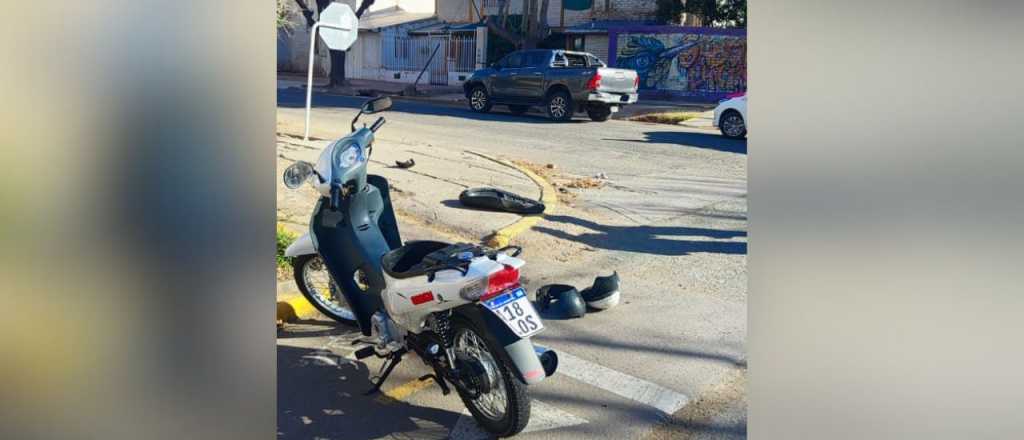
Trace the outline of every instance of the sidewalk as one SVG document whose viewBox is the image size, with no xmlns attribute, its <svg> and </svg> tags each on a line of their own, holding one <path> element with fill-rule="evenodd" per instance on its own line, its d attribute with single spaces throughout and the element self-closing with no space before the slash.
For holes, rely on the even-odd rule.
<svg viewBox="0 0 1024 440">
<path fill-rule="evenodd" d="M 416 94 L 411 96 L 408 89 L 413 84 L 379 80 L 357 79 L 348 79 L 349 87 L 326 89 L 327 79 L 314 77 L 314 90 L 319 93 L 349 96 L 367 96 L 384 95 L 399 96 L 406 98 L 447 103 L 454 103 L 464 100 L 463 91 L 461 85 L 450 86 L 432 85 L 427 83 L 426 73 L 420 83 L 415 86 Z M 308 80 L 307 76 L 278 72 L 277 87 L 282 88 L 296 87 L 304 89 Z"/>
</svg>

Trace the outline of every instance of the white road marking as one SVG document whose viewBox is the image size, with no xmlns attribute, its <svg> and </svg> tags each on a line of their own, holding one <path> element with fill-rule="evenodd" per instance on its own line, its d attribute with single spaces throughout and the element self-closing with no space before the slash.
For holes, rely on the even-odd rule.
<svg viewBox="0 0 1024 440">
<path fill-rule="evenodd" d="M 561 374 L 612 393 L 657 409 L 665 414 L 673 414 L 689 402 L 689 398 L 685 395 L 661 386 L 611 369 L 576 357 L 563 351 L 556 351 L 558 358 L 558 367 L 555 374 Z M 545 348 L 537 346 L 538 351 Z"/>
<path fill-rule="evenodd" d="M 588 423 L 588 421 L 573 415 L 537 400 L 533 399 L 531 405 L 531 414 L 530 421 L 522 433 L 536 432 L 578 425 Z M 468 411 L 464 409 L 449 434 L 449 440 L 481 440 L 494 438 L 493 436 L 482 429 L 476 422 Z"/>
</svg>

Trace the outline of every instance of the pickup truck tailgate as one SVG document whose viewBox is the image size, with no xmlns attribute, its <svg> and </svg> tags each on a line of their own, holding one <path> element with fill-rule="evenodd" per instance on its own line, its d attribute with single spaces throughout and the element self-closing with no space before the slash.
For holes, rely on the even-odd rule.
<svg viewBox="0 0 1024 440">
<path fill-rule="evenodd" d="M 601 76 L 600 85 L 597 91 L 613 93 L 637 93 L 636 83 L 637 73 L 633 70 L 627 69 L 605 68 L 599 68 L 598 72 Z"/>
</svg>

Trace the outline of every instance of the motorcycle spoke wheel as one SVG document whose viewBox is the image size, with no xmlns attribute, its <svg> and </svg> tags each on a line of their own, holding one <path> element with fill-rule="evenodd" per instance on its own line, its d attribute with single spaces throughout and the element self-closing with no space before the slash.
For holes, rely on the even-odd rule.
<svg viewBox="0 0 1024 440">
<path fill-rule="evenodd" d="M 333 319 L 344 321 L 355 321 L 355 316 L 339 287 L 331 277 L 321 257 L 317 255 L 304 262 L 301 271 L 301 282 L 309 299 L 323 312 Z"/>
<path fill-rule="evenodd" d="M 508 402 L 507 393 L 499 364 L 482 339 L 468 328 L 456 335 L 455 350 L 481 362 L 487 376 L 487 380 L 492 386 L 489 392 L 480 394 L 473 400 L 482 414 L 490 419 L 497 420 L 502 419 L 507 411 Z"/>
</svg>

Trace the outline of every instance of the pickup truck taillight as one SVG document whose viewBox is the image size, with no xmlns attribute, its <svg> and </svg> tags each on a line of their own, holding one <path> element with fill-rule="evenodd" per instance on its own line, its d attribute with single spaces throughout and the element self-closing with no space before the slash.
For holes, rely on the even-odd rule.
<svg viewBox="0 0 1024 440">
<path fill-rule="evenodd" d="M 634 79 L 634 88 L 639 88 L 640 80 L 639 75 L 636 75 Z"/>
<path fill-rule="evenodd" d="M 600 86 L 601 76 L 599 72 L 595 72 L 595 73 L 588 82 L 585 89 L 592 90 L 597 90 Z"/>
</svg>

